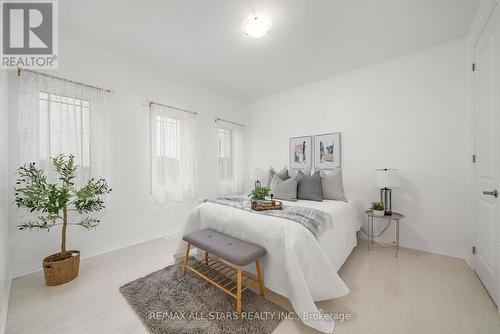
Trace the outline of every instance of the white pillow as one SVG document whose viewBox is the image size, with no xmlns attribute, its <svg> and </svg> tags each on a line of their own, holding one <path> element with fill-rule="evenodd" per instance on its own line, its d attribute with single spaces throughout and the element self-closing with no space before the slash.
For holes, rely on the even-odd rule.
<svg viewBox="0 0 500 334">
<path fill-rule="evenodd" d="M 273 167 L 270 167 L 266 174 L 264 176 L 262 180 L 262 186 L 268 187 L 269 188 L 274 175 L 277 175 L 280 179 L 285 180 L 289 178 L 290 178 L 287 167 L 283 167 L 280 171 L 276 171 Z"/>
<path fill-rule="evenodd" d="M 341 168 L 337 168 L 332 170 L 321 170 L 320 172 L 322 188 L 322 195 L 323 199 L 338 200 L 347 202 L 344 192 L 342 173 Z"/>
</svg>

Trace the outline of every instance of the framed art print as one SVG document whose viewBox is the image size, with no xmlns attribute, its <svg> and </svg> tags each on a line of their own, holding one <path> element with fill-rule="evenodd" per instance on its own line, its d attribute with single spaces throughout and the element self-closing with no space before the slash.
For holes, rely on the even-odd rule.
<svg viewBox="0 0 500 334">
<path fill-rule="evenodd" d="M 332 169 L 341 167 L 341 133 L 330 133 L 328 134 L 314 135 L 314 169 Z"/>
<path fill-rule="evenodd" d="M 308 167 L 312 169 L 312 136 L 304 136 L 302 137 L 296 137 L 290 138 L 289 143 L 290 169 L 298 169 L 302 170 Z"/>
</svg>

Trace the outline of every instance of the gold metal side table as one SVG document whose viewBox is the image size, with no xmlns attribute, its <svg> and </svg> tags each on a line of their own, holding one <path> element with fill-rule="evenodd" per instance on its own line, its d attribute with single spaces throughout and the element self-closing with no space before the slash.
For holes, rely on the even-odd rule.
<svg viewBox="0 0 500 334">
<path fill-rule="evenodd" d="M 366 213 L 368 217 L 368 250 L 374 247 L 372 246 L 375 244 L 384 248 L 391 250 L 392 247 L 383 245 L 375 241 L 374 242 L 373 227 L 374 218 L 378 218 L 388 220 L 388 224 L 387 229 L 391 225 L 394 220 L 396 227 L 396 243 L 394 247 L 395 249 L 395 254 L 398 258 L 399 244 L 399 225 L 400 219 L 404 218 L 404 215 L 394 212 L 393 211 L 391 215 L 377 216 L 374 215 L 372 210 L 367 210 Z M 381 235 L 386 231 L 384 230 Z"/>
</svg>

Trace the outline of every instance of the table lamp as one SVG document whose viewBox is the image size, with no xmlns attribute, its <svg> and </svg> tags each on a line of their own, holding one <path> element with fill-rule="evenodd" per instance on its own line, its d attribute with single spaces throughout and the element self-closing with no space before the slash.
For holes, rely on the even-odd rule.
<svg viewBox="0 0 500 334">
<path fill-rule="evenodd" d="M 261 187 L 261 182 L 260 178 L 262 177 L 262 169 L 258 168 L 254 168 L 256 169 L 252 169 L 251 176 L 251 178 L 254 182 L 254 187 L 256 188 Z"/>
<path fill-rule="evenodd" d="M 375 182 L 376 186 L 380 189 L 380 201 L 384 203 L 384 215 L 392 215 L 392 200 L 391 189 L 396 188 L 401 186 L 401 181 L 398 169 L 392 169 L 384 168 L 382 169 L 375 169 Z"/>
</svg>

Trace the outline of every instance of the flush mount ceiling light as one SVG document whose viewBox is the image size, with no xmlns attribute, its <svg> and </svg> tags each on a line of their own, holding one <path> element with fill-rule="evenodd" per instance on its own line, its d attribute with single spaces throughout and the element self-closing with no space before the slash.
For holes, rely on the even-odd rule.
<svg viewBox="0 0 500 334">
<path fill-rule="evenodd" d="M 271 21 L 269 17 L 265 15 L 259 14 L 253 14 L 245 19 L 242 24 L 243 31 L 248 35 L 255 38 L 259 38 L 265 36 L 270 31 L 271 25 Z"/>
</svg>

